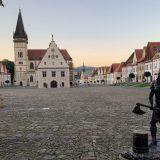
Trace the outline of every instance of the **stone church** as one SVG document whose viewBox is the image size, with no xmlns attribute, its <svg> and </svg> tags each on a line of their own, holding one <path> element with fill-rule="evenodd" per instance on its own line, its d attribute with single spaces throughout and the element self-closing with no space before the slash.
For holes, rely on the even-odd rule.
<svg viewBox="0 0 160 160">
<path fill-rule="evenodd" d="M 66 49 L 59 49 L 56 44 L 53 38 L 53 36 L 48 48 L 46 49 L 28 49 L 27 47 L 28 41 L 28 37 L 26 32 L 24 28 L 22 16 L 21 11 L 19 11 L 19 12 L 16 29 L 13 35 L 14 48 L 15 64 L 15 73 L 14 84 L 18 86 L 35 86 L 39 88 L 52 88 L 69 87 L 74 84 L 73 83 L 73 62 L 71 57 L 67 51 Z"/>
</svg>

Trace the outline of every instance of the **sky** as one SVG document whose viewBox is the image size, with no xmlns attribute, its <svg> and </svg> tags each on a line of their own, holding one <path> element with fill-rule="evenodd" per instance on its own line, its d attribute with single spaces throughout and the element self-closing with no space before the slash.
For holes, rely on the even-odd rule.
<svg viewBox="0 0 160 160">
<path fill-rule="evenodd" d="M 75 67 L 84 64 L 88 66 L 109 66 L 111 63 L 125 61 L 135 49 L 140 49 L 147 45 L 147 42 L 156 41 L 160 41 L 160 0 L 4 0 L 5 6 L 4 8 L 0 7 L 0 60 L 5 59 L 14 60 L 14 56 L 13 33 L 15 29 L 19 10 L 21 8 L 22 15 L 24 24 L 29 40 L 28 48 L 37 49 L 44 49 L 48 48 L 49 43 L 51 40 L 52 33 L 58 46 L 60 49 L 66 48 L 73 59 Z"/>
</svg>

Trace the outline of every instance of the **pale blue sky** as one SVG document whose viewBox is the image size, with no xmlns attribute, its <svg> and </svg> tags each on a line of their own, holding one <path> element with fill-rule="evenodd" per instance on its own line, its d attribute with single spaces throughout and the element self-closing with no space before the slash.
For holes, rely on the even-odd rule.
<svg viewBox="0 0 160 160">
<path fill-rule="evenodd" d="M 51 38 L 51 34 L 54 34 L 55 40 L 60 48 L 66 48 L 72 56 L 76 66 L 81 65 L 84 61 L 86 65 L 95 65 L 93 66 L 109 65 L 114 62 L 119 62 L 125 60 L 133 52 L 135 48 L 142 48 L 149 41 L 160 41 L 160 0 L 4 0 L 6 5 L 4 8 L 0 8 L 1 25 L 0 26 L 0 59 L 7 58 L 14 60 L 14 55 L 12 35 L 16 25 L 19 7 L 21 8 L 25 28 L 29 38 L 29 43 L 28 48 L 47 48 Z"/>
</svg>

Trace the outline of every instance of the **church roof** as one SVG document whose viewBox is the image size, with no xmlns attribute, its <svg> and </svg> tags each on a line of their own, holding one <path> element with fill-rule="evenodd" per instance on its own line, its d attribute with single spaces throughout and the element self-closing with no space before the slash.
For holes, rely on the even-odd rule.
<svg viewBox="0 0 160 160">
<path fill-rule="evenodd" d="M 65 49 L 60 49 L 60 51 L 62 55 L 66 61 L 68 60 L 72 60 L 72 59 L 67 50 Z"/>
<path fill-rule="evenodd" d="M 19 9 L 19 13 L 17 22 L 16 29 L 13 36 L 14 39 L 20 38 L 28 40 L 28 38 L 24 28 L 22 16 L 21 12 Z"/>
<path fill-rule="evenodd" d="M 42 60 L 44 56 L 47 51 L 46 49 L 28 49 L 28 59 L 31 60 Z"/>
<path fill-rule="evenodd" d="M 42 60 L 44 56 L 47 51 L 46 49 L 28 49 L 28 59 L 31 60 Z M 72 59 L 67 50 L 65 49 L 59 49 L 63 57 L 66 61 L 69 60 L 67 61 L 71 60 L 72 60 Z"/>
</svg>

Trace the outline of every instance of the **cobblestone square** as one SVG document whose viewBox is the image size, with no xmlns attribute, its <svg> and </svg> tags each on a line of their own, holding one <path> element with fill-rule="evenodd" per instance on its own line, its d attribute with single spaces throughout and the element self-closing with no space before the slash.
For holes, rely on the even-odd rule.
<svg viewBox="0 0 160 160">
<path fill-rule="evenodd" d="M 114 160 L 118 159 L 118 155 L 122 150 L 127 148 L 132 145 L 132 134 L 133 130 L 144 126 L 146 130 L 149 130 L 149 124 L 150 114 L 146 114 L 142 116 L 133 115 L 132 110 L 136 102 L 148 103 L 148 99 L 149 89 L 135 88 L 107 87 L 103 87 L 78 88 L 64 89 L 45 89 L 23 88 L 14 88 L 0 89 L 0 94 L 4 97 L 5 107 L 0 109 L 0 160 L 92 160 L 90 159 L 99 160 Z"/>
</svg>

